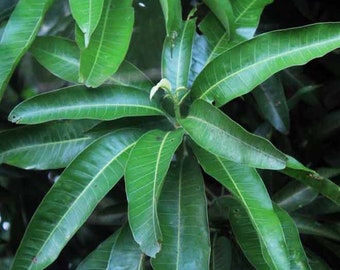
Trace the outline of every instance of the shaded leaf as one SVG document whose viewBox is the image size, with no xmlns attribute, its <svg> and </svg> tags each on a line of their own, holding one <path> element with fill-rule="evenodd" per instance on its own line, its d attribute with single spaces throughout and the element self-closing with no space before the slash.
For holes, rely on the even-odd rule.
<svg viewBox="0 0 340 270">
<path fill-rule="evenodd" d="M 70 161 L 88 145 L 95 137 L 84 134 L 88 129 L 93 127 L 96 123 L 95 121 L 80 120 L 82 121 L 72 121 L 55 122 L 32 126 L 21 127 L 4 131 L 0 133 L 0 163 L 4 163 L 26 169 L 36 169 L 41 170 L 61 168 L 66 167 Z"/>
<path fill-rule="evenodd" d="M 174 40 L 170 37 L 166 37 L 163 49 L 162 62 L 162 78 L 165 78 L 170 81 L 171 87 L 175 90 L 180 87 L 188 87 L 188 83 L 192 54 L 192 49 L 195 31 L 196 29 L 196 19 L 189 19 L 183 23 L 178 33 L 178 37 Z"/>
<path fill-rule="evenodd" d="M 232 160 L 238 163 L 243 163 L 253 167 L 272 169 L 280 169 L 285 167 L 285 156 L 268 141 L 265 139 L 248 132 L 215 107 L 206 102 L 198 99 L 191 107 L 189 115 L 184 119 L 179 120 L 179 122 L 194 141 L 203 148 L 212 153 L 221 157 Z"/>
<path fill-rule="evenodd" d="M 281 70 L 291 66 L 304 64 L 313 59 L 324 55 L 340 46 L 340 32 L 339 24 L 335 23 L 323 23 L 292 29 L 277 31 L 261 35 L 243 43 L 223 53 L 207 65 L 196 79 L 192 88 L 192 95 L 194 99 L 203 99 L 211 101 L 215 101 L 218 106 L 221 106 L 233 99 L 251 91 L 258 85 L 263 82 L 275 73 Z"/>
<path fill-rule="evenodd" d="M 304 184 L 309 186 L 315 189 L 323 195 L 338 204 L 340 204 L 340 187 L 328 179 L 323 177 L 314 171 L 306 167 L 292 157 L 287 156 L 288 158 L 287 163 L 287 167 L 283 170 L 281 172 L 299 181 Z"/>
<path fill-rule="evenodd" d="M 130 116 L 163 115 L 162 111 L 155 101 L 150 101 L 148 94 L 137 89 L 116 85 L 108 85 L 102 86 L 96 89 L 89 89 L 84 86 L 79 85 L 64 88 L 54 91 L 38 95 L 24 101 L 15 107 L 9 115 L 9 120 L 16 123 L 25 124 L 33 124 L 60 119 L 81 119 L 86 118 L 90 119 L 111 120 L 123 117 Z"/>
<path fill-rule="evenodd" d="M 170 270 L 174 269 L 193 270 L 208 269 L 209 262 L 210 248 L 209 230 L 207 216 L 207 205 L 203 178 L 195 158 L 187 153 L 183 153 L 182 157 L 172 163 L 168 173 L 159 199 L 158 208 L 159 223 L 163 236 L 161 251 L 157 254 L 156 258 L 151 260 L 151 264 L 155 270 Z"/>
<path fill-rule="evenodd" d="M 30 50 L 39 63 L 47 69 L 52 73 L 58 77 L 64 80 L 76 83 L 78 82 L 79 72 L 79 62 L 80 52 L 75 42 L 71 40 L 66 39 L 58 37 L 50 36 L 44 37 L 38 37 L 34 42 Z"/>
<path fill-rule="evenodd" d="M 249 232 L 254 229 L 261 244 L 265 261 L 274 269 L 289 269 L 289 260 L 285 244 L 284 236 L 280 222 L 273 208 L 270 198 L 261 178 L 255 169 L 224 159 L 210 153 L 199 147 L 193 145 L 195 154 L 204 170 L 218 181 L 230 191 L 239 201 L 247 214 L 246 220 L 249 225 L 245 224 L 245 226 L 253 226 L 254 228 L 248 228 Z M 251 252 L 258 252 L 257 248 L 253 245 L 257 245 L 254 237 L 254 243 L 243 243 L 246 245 L 250 245 L 255 249 Z M 242 240 L 247 242 L 250 238 L 246 237 Z M 239 212 L 234 212 L 240 217 Z"/>
<path fill-rule="evenodd" d="M 144 256 L 138 246 L 134 240 L 130 229 L 128 225 L 125 225 L 103 242 L 90 254 L 85 258 L 77 268 L 77 270 L 102 269 L 120 270 L 123 269 L 139 270 L 143 269 Z"/>
<path fill-rule="evenodd" d="M 253 91 L 254 96 L 257 102 L 259 108 L 262 113 L 264 118 L 270 122 L 273 127 L 282 133 L 287 134 L 290 128 L 289 111 L 283 87 L 278 77 L 276 76 L 272 76 Z"/>
<path fill-rule="evenodd" d="M 20 1 L 16 6 L 9 20 L 1 37 L 0 46 L 0 101 L 6 88 L 8 82 L 16 66 L 20 59 L 28 49 L 38 31 L 44 16 L 53 1 L 49 0 L 38 1 L 32 0 L 28 0 L 24 1 Z"/>
<path fill-rule="evenodd" d="M 141 134 L 139 130 L 127 129 L 111 133 L 95 141 L 79 154 L 61 175 L 59 179 L 53 186 L 39 206 L 29 224 L 24 237 L 17 251 L 12 267 L 12 269 L 43 269 L 53 262 L 57 257 L 60 252 L 73 235 L 86 220 L 99 202 L 119 180 L 123 176 L 125 165 L 129 155 L 130 150 Z"/>
<path fill-rule="evenodd" d="M 164 16 L 165 20 L 167 36 L 174 38 L 178 37 L 178 31 L 180 31 L 182 22 L 182 14 L 181 1 L 179 0 L 160 0 L 160 2 Z"/>
<path fill-rule="evenodd" d="M 232 253 L 231 250 L 232 248 L 229 239 L 223 236 L 217 236 L 217 234 L 215 234 L 212 244 L 212 251 L 210 263 L 210 269 L 213 270 L 230 270 L 231 268 Z"/>
<path fill-rule="evenodd" d="M 179 129 L 180 130 L 165 132 L 158 130 L 153 130 L 147 133 L 139 139 L 136 145 L 131 152 L 127 165 L 125 174 L 126 190 L 128 201 L 128 209 L 129 221 L 135 241 L 139 244 L 143 252 L 152 258 L 161 250 L 160 244 L 162 236 L 157 213 L 158 200 L 163 186 L 164 178 L 169 167 L 173 155 L 182 140 L 183 130 Z"/>
<path fill-rule="evenodd" d="M 69 2 L 72 14 L 82 32 L 84 33 L 85 47 L 87 47 L 89 43 L 91 35 L 92 35 L 98 24 L 102 13 L 103 8 L 104 0 L 91 0 L 85 1 L 73 0 L 69 0 Z"/>
<path fill-rule="evenodd" d="M 106 81 L 112 74 L 116 72 L 119 66 L 123 60 L 127 52 L 133 28 L 134 18 L 134 11 L 131 5 L 132 0 L 127 1 L 113 0 L 104 0 L 104 6 L 103 13 L 96 29 L 93 33 L 88 47 L 83 49 L 81 52 L 80 61 L 80 81 L 85 83 L 86 86 L 93 87 L 97 87 Z"/>
</svg>

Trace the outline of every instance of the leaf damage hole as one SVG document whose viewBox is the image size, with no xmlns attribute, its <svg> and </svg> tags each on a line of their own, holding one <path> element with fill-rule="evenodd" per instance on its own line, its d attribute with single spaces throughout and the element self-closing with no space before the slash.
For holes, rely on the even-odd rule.
<svg viewBox="0 0 340 270">
<path fill-rule="evenodd" d="M 35 255 L 32 259 L 33 264 L 34 263 L 37 263 L 38 261 L 38 259 Z"/>
</svg>

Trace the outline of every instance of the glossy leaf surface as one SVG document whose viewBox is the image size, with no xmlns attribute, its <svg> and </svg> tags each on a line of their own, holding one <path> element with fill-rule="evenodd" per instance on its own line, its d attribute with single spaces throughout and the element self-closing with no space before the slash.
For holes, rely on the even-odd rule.
<svg viewBox="0 0 340 270">
<path fill-rule="evenodd" d="M 89 0 L 85 1 L 73 0 L 69 0 L 71 11 L 73 16 L 82 32 L 84 33 L 85 47 L 87 47 L 89 43 L 92 34 L 96 28 L 99 22 L 102 12 L 103 8 L 104 0 Z"/>
<path fill-rule="evenodd" d="M 58 77 L 67 81 L 77 83 L 79 75 L 79 62 L 80 52 L 75 42 L 70 40 L 58 37 L 51 36 L 47 37 L 40 37 L 35 40 L 30 50 L 39 63 L 47 69 L 52 73 Z"/>
<path fill-rule="evenodd" d="M 205 189 L 202 175 L 194 157 L 184 152 L 184 156 L 173 162 L 166 177 L 162 192 L 160 196 L 158 207 L 158 213 L 160 226 L 163 236 L 161 251 L 157 254 L 156 258 L 151 260 L 151 264 L 155 270 L 170 270 L 174 269 L 193 270 L 208 269 L 210 250 L 209 230 L 207 216 Z"/>
<path fill-rule="evenodd" d="M 153 130 L 147 133 L 139 139 L 136 145 L 131 152 L 126 168 L 125 176 L 127 199 L 128 197 L 128 209 L 129 221 L 134 238 L 141 248 L 144 253 L 153 258 L 160 251 L 162 236 L 157 213 L 158 200 L 163 186 L 165 176 L 170 165 L 171 160 L 175 151 L 181 142 L 184 130 L 180 130 L 165 132 L 158 130 Z"/>
<path fill-rule="evenodd" d="M 261 178 L 255 169 L 221 158 L 208 152 L 201 148 L 194 145 L 194 151 L 200 163 L 205 171 L 217 180 L 229 190 L 238 200 L 244 208 L 252 225 L 255 229 L 257 236 L 263 245 L 262 249 L 266 262 L 274 269 L 285 269 L 289 268 L 288 254 L 286 249 L 284 237 L 280 222 L 273 208 L 270 198 Z M 244 241 L 248 241 L 245 237 Z"/>
<path fill-rule="evenodd" d="M 62 249 L 73 235 L 86 220 L 99 202 L 119 180 L 123 175 L 126 163 L 130 150 L 141 134 L 138 130 L 128 129 L 111 133 L 97 140 L 91 144 L 80 154 L 73 161 L 61 175 L 43 200 L 29 224 L 24 237 L 20 245 L 11 269 L 42 269 L 46 267 L 54 261 Z"/>
<path fill-rule="evenodd" d="M 281 172 L 299 181 L 304 184 L 309 186 L 315 189 L 323 195 L 331 200 L 336 203 L 340 205 L 340 187 L 328 179 L 320 175 L 314 171 L 306 167 L 302 164 L 293 158 L 288 156 L 287 166 L 288 167 L 281 171 Z"/>
<path fill-rule="evenodd" d="M 273 0 L 241 0 L 243 1 L 235 0 L 230 0 L 233 8 L 235 18 L 234 19 L 235 26 L 237 34 L 241 36 L 246 39 L 249 39 L 253 37 L 257 28 L 262 13 L 265 6 L 273 2 Z"/>
<path fill-rule="evenodd" d="M 203 148 L 214 154 L 238 163 L 243 163 L 253 167 L 272 169 L 279 169 L 285 167 L 285 156 L 268 141 L 260 137 L 254 135 L 248 132 L 218 109 L 204 101 L 198 99 L 191 107 L 189 115 L 185 119 L 181 119 L 179 122 L 194 141 Z"/>
<path fill-rule="evenodd" d="M 259 109 L 266 120 L 269 121 L 274 128 L 282 133 L 286 134 L 290 128 L 290 123 L 288 106 L 283 87 L 281 82 L 277 76 L 272 76 L 267 80 L 256 88 L 253 92 L 255 98 L 257 102 Z"/>
<path fill-rule="evenodd" d="M 162 63 L 162 77 L 170 81 L 173 91 L 180 87 L 188 87 L 188 83 L 190 67 L 191 63 L 192 49 L 193 41 L 196 28 L 196 19 L 191 19 L 184 22 L 175 40 L 170 37 L 166 38 L 163 50 Z"/>
<path fill-rule="evenodd" d="M 212 11 L 219 20 L 225 29 L 226 32 L 230 33 L 232 30 L 234 22 L 234 16 L 233 11 L 230 0 L 204 0 L 204 2 Z"/>
<path fill-rule="evenodd" d="M 8 82 L 16 66 L 20 59 L 28 49 L 38 31 L 44 16 L 53 1 L 49 0 L 36 1 L 34 0 L 28 0 L 24 1 L 20 1 L 16 6 L 9 20 L 1 37 L 0 46 L 0 101 L 6 88 Z"/>
<path fill-rule="evenodd" d="M 112 235 L 98 246 L 92 253 L 85 258 L 77 268 L 77 270 L 101 269 L 122 270 L 120 269 L 143 270 L 144 256 L 134 240 L 130 229 L 128 225 L 124 225 L 123 227 L 118 230 Z"/>
<path fill-rule="evenodd" d="M 80 81 L 85 83 L 86 86 L 91 87 L 97 87 L 106 81 L 111 75 L 115 73 L 126 55 L 132 33 L 134 20 L 134 11 L 131 5 L 131 0 L 126 1 L 114 0 L 104 0 L 104 6 L 103 13 L 96 29 L 93 33 L 88 47 L 82 50 L 80 60 Z"/>
<path fill-rule="evenodd" d="M 66 119 L 81 119 L 86 118 L 90 119 L 111 120 L 123 117 L 130 116 L 163 115 L 163 112 L 154 100 L 150 101 L 148 94 L 137 89 L 116 85 L 107 85 L 94 89 L 89 89 L 84 86 L 77 85 L 69 87 L 43 94 L 35 96 L 17 105 L 12 111 L 9 116 L 9 120 L 16 123 L 25 124 L 35 124 L 53 120 Z"/>
<path fill-rule="evenodd" d="M 93 137 L 84 133 L 95 125 L 95 121 L 82 120 L 82 121 L 72 121 L 55 122 L 39 125 L 15 128 L 0 133 L 0 163 L 4 163 L 21 168 L 28 169 L 36 169 L 41 170 L 61 168 L 66 167 L 70 161 L 94 139 Z"/>
<path fill-rule="evenodd" d="M 243 95 L 251 91 L 258 85 L 280 70 L 296 65 L 302 65 L 315 58 L 320 57 L 333 50 L 340 47 L 340 35 L 339 24 L 335 23 L 322 24 L 318 24 L 292 29 L 273 32 L 261 35 L 243 43 L 223 53 L 207 65 L 194 82 L 192 89 L 192 94 L 194 99 L 203 99 L 216 102 L 217 106 L 221 106 L 233 99 Z"/>
</svg>

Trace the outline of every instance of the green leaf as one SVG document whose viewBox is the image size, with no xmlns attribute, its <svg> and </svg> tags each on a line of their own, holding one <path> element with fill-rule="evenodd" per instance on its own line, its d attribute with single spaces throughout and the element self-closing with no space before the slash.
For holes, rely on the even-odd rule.
<svg viewBox="0 0 340 270">
<path fill-rule="evenodd" d="M 41 170 L 61 168 L 66 167 L 73 158 L 80 152 L 94 139 L 93 136 L 83 134 L 97 123 L 94 121 L 82 120 L 80 121 L 69 121 L 55 122 L 38 125 L 15 128 L 0 133 L 0 163 L 4 163 L 24 169 L 34 169 Z"/>
<path fill-rule="evenodd" d="M 231 270 L 232 252 L 232 248 L 229 239 L 223 236 L 217 236 L 217 234 L 215 234 L 212 243 L 212 251 L 210 263 L 210 269 L 213 270 Z"/>
<path fill-rule="evenodd" d="M 262 249 L 266 262 L 274 269 L 289 269 L 289 262 L 283 233 L 280 222 L 273 208 L 270 198 L 261 178 L 255 169 L 249 167 L 244 165 L 235 163 L 212 154 L 193 144 L 195 154 L 204 170 L 218 181 L 224 186 L 237 198 L 244 208 L 252 225 L 255 229 L 257 236 L 263 245 Z M 243 241 L 249 241 L 245 237 Z"/>
<path fill-rule="evenodd" d="M 272 32 L 261 35 L 243 43 L 223 53 L 207 65 L 196 79 L 192 88 L 192 95 L 194 99 L 203 99 L 211 101 L 215 101 L 218 106 L 221 106 L 233 99 L 251 91 L 258 85 L 263 82 L 275 73 L 281 70 L 291 66 L 304 64 L 315 58 L 320 57 L 333 50 L 340 47 L 340 28 L 338 23 L 322 23 L 298 28 Z"/>
<path fill-rule="evenodd" d="M 134 20 L 134 11 L 130 4 L 131 4 L 132 0 L 127 1 L 113 0 L 104 0 L 104 11 L 98 24 L 98 25 L 92 35 L 89 45 L 81 51 L 80 62 L 80 81 L 85 83 L 86 86 L 93 87 L 97 87 L 106 81 L 111 75 L 115 73 L 126 55 L 132 33 Z"/>
<path fill-rule="evenodd" d="M 134 65 L 131 63 L 125 60 L 126 61 L 123 61 L 119 68 L 117 72 L 107 80 L 107 83 L 111 83 L 131 87 L 145 91 L 149 93 L 151 89 L 154 85 L 152 81 L 147 77 L 145 73 L 144 73 Z"/>
<path fill-rule="evenodd" d="M 285 239 L 288 249 L 290 261 L 290 269 L 299 270 L 307 270 L 311 269 L 309 265 L 308 260 L 301 242 L 299 236 L 299 232 L 295 224 L 293 219 L 290 217 L 288 213 L 279 207 L 274 204 L 275 211 L 281 222 L 285 237 Z"/>
<path fill-rule="evenodd" d="M 189 115 L 184 119 L 179 120 L 179 122 L 194 141 L 203 148 L 214 154 L 238 163 L 243 163 L 253 167 L 268 169 L 281 169 L 285 167 L 285 156 L 268 141 L 261 137 L 252 134 L 248 132 L 215 107 L 206 102 L 198 99 L 191 107 Z"/>
<path fill-rule="evenodd" d="M 230 2 L 232 1 L 228 0 L 204 0 L 205 3 L 215 15 L 219 20 L 227 32 L 229 33 L 234 30 L 233 29 L 234 17 L 232 6 Z"/>
<path fill-rule="evenodd" d="M 174 131 L 165 132 L 158 130 L 152 130 L 141 137 L 131 152 L 126 168 L 125 176 L 127 199 L 128 197 L 128 209 L 129 221 L 135 241 L 141 246 L 142 251 L 150 257 L 154 257 L 159 252 L 161 248 L 160 244 L 162 237 L 157 214 L 158 199 L 160 195 L 166 173 L 170 165 L 170 162 L 175 151 L 181 142 L 184 133 L 182 129 Z"/>
<path fill-rule="evenodd" d="M 60 119 L 81 119 L 86 118 L 90 119 L 111 120 L 123 117 L 130 116 L 163 115 L 162 111 L 155 101 L 150 101 L 149 97 L 147 93 L 133 88 L 116 85 L 108 85 L 102 86 L 96 89 L 89 89 L 84 86 L 78 86 L 69 87 L 35 96 L 22 102 L 13 109 L 9 116 L 9 120 L 16 123 L 25 124 L 33 124 Z"/>
<path fill-rule="evenodd" d="M 324 237 L 337 241 L 340 241 L 340 232 L 330 226 L 328 226 L 317 221 L 313 218 L 301 215 L 295 214 L 294 213 L 293 218 L 294 220 L 298 229 L 301 234 L 305 234 Z"/>
<path fill-rule="evenodd" d="M 182 14 L 181 1 L 179 0 L 160 0 L 160 2 L 164 16 L 165 19 L 167 36 L 175 38 L 178 36 L 178 31 L 180 31 L 182 22 Z"/>
<path fill-rule="evenodd" d="M 273 2 L 273 0 L 241 0 L 243 1 L 235 0 L 230 0 L 233 8 L 234 14 L 234 21 L 236 29 L 237 34 L 241 36 L 246 39 L 249 39 L 253 37 L 256 31 L 262 13 L 265 6 Z"/>
<path fill-rule="evenodd" d="M 157 254 L 156 258 L 151 260 L 151 264 L 155 270 L 167 270 L 178 269 L 193 270 L 208 269 L 209 264 L 210 244 L 209 230 L 207 216 L 207 205 L 203 178 L 198 165 L 194 157 L 185 152 L 182 157 L 176 157 L 179 159 L 172 163 L 168 173 L 159 199 L 158 208 L 159 223 L 163 236 L 161 251 Z"/>
<path fill-rule="evenodd" d="M 72 14 L 82 32 L 84 33 L 85 47 L 87 47 L 90 41 L 91 36 L 96 28 L 99 22 L 102 12 L 103 8 L 104 0 L 90 0 L 86 1 L 74 0 L 69 0 L 69 2 Z"/>
<path fill-rule="evenodd" d="M 38 31 L 44 15 L 54 0 L 44 0 L 40 1 L 32 0 L 27 0 L 25 1 L 20 1 L 16 6 L 6 26 L 1 38 L 0 45 L 0 101 L 6 88 L 8 82 L 18 62 L 28 49 Z"/>
<path fill-rule="evenodd" d="M 77 268 L 77 270 L 100 269 L 120 270 L 123 269 L 135 270 L 139 270 L 143 269 L 144 257 L 136 242 L 134 240 L 130 229 L 128 225 L 125 225 L 103 242 L 89 255 L 85 258 Z"/>
<path fill-rule="evenodd" d="M 287 156 L 288 160 L 287 161 L 287 167 L 283 170 L 281 172 L 299 181 L 304 184 L 309 186 L 313 188 L 319 192 L 326 197 L 333 201 L 337 204 L 340 204 L 340 187 L 328 179 L 323 177 L 314 171 L 306 167 L 292 157 Z"/>
<path fill-rule="evenodd" d="M 95 141 L 79 154 L 61 175 L 59 179 L 47 194 L 35 213 L 29 224 L 24 237 L 17 252 L 11 269 L 43 269 L 55 260 L 62 249 L 80 227 L 86 220 L 99 202 L 119 180 L 123 175 L 129 152 L 141 134 L 139 130 L 127 129 L 108 134 Z"/>
<path fill-rule="evenodd" d="M 178 37 L 174 40 L 170 37 L 166 37 L 163 49 L 162 64 L 162 78 L 165 78 L 170 81 L 173 91 L 180 87 L 188 87 L 188 83 L 192 54 L 192 49 L 195 31 L 196 29 L 196 19 L 191 19 L 184 22 L 179 32 L 178 33 Z"/>
<path fill-rule="evenodd" d="M 254 96 L 256 100 L 260 110 L 262 113 L 264 118 L 270 122 L 273 127 L 282 133 L 287 134 L 290 128 L 290 123 L 288 106 L 283 87 L 280 80 L 277 76 L 272 76 L 253 91 Z"/>
<path fill-rule="evenodd" d="M 281 207 L 287 211 L 290 212 L 294 211 L 307 205 L 314 201 L 318 196 L 318 191 L 308 186 L 306 186 L 298 182 L 294 181 L 290 182 L 280 190 L 272 197 L 275 202 Z"/>
<path fill-rule="evenodd" d="M 52 73 L 58 77 L 64 80 L 76 83 L 78 82 L 79 72 L 79 62 L 80 52 L 75 42 L 71 40 L 65 39 L 60 37 L 50 36 L 44 37 L 38 37 L 34 42 L 30 50 L 30 51 L 38 61 L 38 62 Z"/>
</svg>

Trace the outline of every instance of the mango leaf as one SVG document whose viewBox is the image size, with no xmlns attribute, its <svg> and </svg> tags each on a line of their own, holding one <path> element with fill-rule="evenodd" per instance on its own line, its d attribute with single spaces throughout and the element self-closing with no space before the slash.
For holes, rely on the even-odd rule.
<svg viewBox="0 0 340 270">
<path fill-rule="evenodd" d="M 202 100 L 197 100 L 191 107 L 189 115 L 184 119 L 179 120 L 179 122 L 194 141 L 200 146 L 210 152 L 221 157 L 231 160 L 238 163 L 243 163 L 253 167 L 268 169 L 281 169 L 285 167 L 285 156 L 268 141 L 261 137 L 252 134 L 248 132 L 215 107 Z"/>
<path fill-rule="evenodd" d="M 299 236 L 299 232 L 295 224 L 293 219 L 290 217 L 288 213 L 276 205 L 274 204 L 275 211 L 281 222 L 285 237 L 286 244 L 287 244 L 290 261 L 290 269 L 303 270 L 309 270 L 311 269 L 309 265 L 308 260 L 301 242 Z"/>
<path fill-rule="evenodd" d="M 16 6 L 6 26 L 1 38 L 0 45 L 0 101 L 6 88 L 8 82 L 16 66 L 20 59 L 26 52 L 33 41 L 41 24 L 43 17 L 54 0 L 44 0 L 40 1 L 30 0 L 20 1 Z"/>
<path fill-rule="evenodd" d="M 289 212 L 294 211 L 307 205 L 314 201 L 318 196 L 318 191 L 308 186 L 307 186 L 295 181 L 290 182 L 276 193 L 272 198 L 276 202 L 278 206 L 284 209 Z"/>
<path fill-rule="evenodd" d="M 217 234 L 215 234 L 213 238 L 212 245 L 212 249 L 210 263 L 210 269 L 213 270 L 231 270 L 232 253 L 231 250 L 232 248 L 229 239 L 223 236 L 217 236 Z"/>
<path fill-rule="evenodd" d="M 203 178 L 195 158 L 187 153 L 183 153 L 182 157 L 172 163 L 166 178 L 162 192 L 159 199 L 158 208 L 159 223 L 163 236 L 161 251 L 157 254 L 156 258 L 151 260 L 151 264 L 155 270 L 170 270 L 174 269 L 199 270 L 208 269 L 209 264 L 210 244 L 209 230 L 207 216 L 207 205 Z"/>
<path fill-rule="evenodd" d="M 163 49 L 162 64 L 162 77 L 170 81 L 173 91 L 180 87 L 188 87 L 188 83 L 192 54 L 192 49 L 195 31 L 196 31 L 196 19 L 189 19 L 183 23 L 181 28 L 178 33 L 178 37 L 174 40 L 170 37 L 166 37 Z"/>
<path fill-rule="evenodd" d="M 104 0 L 91 0 L 85 1 L 73 0 L 69 0 L 69 2 L 72 14 L 82 32 L 84 33 L 85 47 L 87 47 L 89 43 L 91 36 L 96 28 L 99 22 L 102 12 L 103 8 Z"/>
<path fill-rule="evenodd" d="M 233 8 L 235 18 L 234 19 L 237 34 L 246 39 L 249 39 L 253 37 L 255 33 L 260 20 L 261 15 L 265 6 L 273 2 L 273 0 L 244 0 L 240 1 L 236 0 L 230 0 L 231 4 Z"/>
<path fill-rule="evenodd" d="M 194 152 L 206 173 L 212 176 L 230 191 L 239 201 L 247 214 L 247 218 L 254 228 L 262 247 L 262 251 L 266 263 L 274 269 L 289 269 L 289 260 L 285 244 L 284 236 L 280 222 L 273 208 L 270 198 L 261 178 L 255 169 L 249 167 L 244 165 L 235 163 L 212 154 L 194 144 L 193 145 Z M 243 241 L 248 241 L 248 238 L 244 238 Z"/>
<path fill-rule="evenodd" d="M 145 73 L 144 73 L 134 65 L 131 63 L 125 60 L 126 61 L 123 61 L 116 73 L 109 78 L 106 83 L 111 83 L 131 87 L 145 91 L 149 93 L 151 89 L 154 85 L 152 81 L 147 77 Z"/>
<path fill-rule="evenodd" d="M 30 50 L 30 51 L 41 65 L 48 69 L 51 73 L 64 80 L 76 83 L 78 82 L 79 72 L 79 62 L 80 52 L 75 42 L 71 40 L 65 39 L 60 37 L 50 36 L 44 37 L 38 37 L 34 42 Z"/>
<path fill-rule="evenodd" d="M 340 232 L 330 226 L 328 226 L 317 221 L 313 218 L 307 217 L 303 215 L 293 214 L 293 218 L 298 229 L 301 234 L 305 234 L 324 237 L 337 241 L 340 241 Z"/>
<path fill-rule="evenodd" d="M 98 246 L 94 251 L 83 260 L 77 268 L 77 270 L 99 269 L 122 270 L 120 269 L 143 270 L 144 256 L 138 246 L 134 240 L 130 229 L 128 225 L 126 224 Z"/>
<path fill-rule="evenodd" d="M 4 163 L 24 169 L 34 169 L 41 170 L 61 168 L 66 167 L 72 159 L 86 147 L 90 142 L 94 140 L 93 136 L 84 134 L 87 130 L 91 128 L 98 122 L 95 121 L 82 120 L 78 121 L 69 121 L 55 122 L 32 126 L 21 127 L 4 131 L 0 133 L 0 163 Z"/>
<path fill-rule="evenodd" d="M 287 167 L 281 171 L 283 173 L 299 181 L 304 184 L 309 186 L 313 188 L 329 199 L 336 203 L 336 204 L 340 204 L 340 187 L 328 179 L 320 175 L 316 172 L 306 167 L 299 162 L 293 158 L 287 155 Z"/>
<path fill-rule="evenodd" d="M 33 124 L 60 119 L 80 119 L 87 118 L 91 119 L 110 120 L 128 116 L 162 115 L 162 111 L 155 101 L 150 101 L 148 94 L 137 89 L 116 85 L 108 85 L 102 86 L 96 89 L 89 89 L 84 86 L 77 85 L 38 95 L 24 101 L 14 108 L 8 117 L 10 121 L 22 124 Z"/>
<path fill-rule="evenodd" d="M 204 2 L 210 9 L 215 15 L 219 20 L 227 32 L 229 33 L 233 31 L 234 18 L 233 9 L 230 1 L 228 0 L 204 0 Z"/>
<path fill-rule="evenodd" d="M 253 94 L 257 102 L 259 109 L 266 120 L 269 121 L 274 128 L 282 133 L 287 134 L 290 128 L 290 124 L 289 113 L 287 102 L 282 84 L 280 80 L 277 76 L 272 76 L 267 80 L 257 87 L 253 92 Z"/>
<path fill-rule="evenodd" d="M 160 243 L 162 238 L 157 212 L 158 199 L 160 195 L 166 173 L 170 165 L 170 162 L 175 151 L 181 142 L 184 133 L 182 129 L 174 131 L 165 132 L 158 130 L 153 130 L 147 133 L 139 139 L 136 145 L 131 152 L 126 168 L 125 176 L 127 199 L 128 197 L 128 211 L 129 221 L 135 241 L 139 244 L 143 252 L 153 258 L 161 249 Z"/>
<path fill-rule="evenodd" d="M 179 0 L 160 0 L 160 2 L 164 16 L 165 20 L 167 36 L 172 38 L 175 39 L 178 35 L 178 31 L 180 31 L 182 22 L 182 14 L 181 1 Z"/>
<path fill-rule="evenodd" d="M 80 62 L 80 81 L 85 83 L 86 86 L 93 87 L 97 87 L 106 81 L 111 75 L 115 73 L 126 55 L 132 33 L 134 20 L 134 11 L 131 6 L 132 0 L 125 1 L 115 0 L 104 0 L 104 11 L 98 24 L 98 25 L 92 35 L 89 45 L 81 51 Z"/>
<path fill-rule="evenodd" d="M 29 224 L 24 237 L 17 251 L 12 267 L 12 269 L 43 269 L 53 262 L 57 257 L 60 252 L 73 235 L 86 220 L 99 202 L 119 180 L 123 175 L 129 152 L 141 134 L 140 130 L 132 129 L 127 129 L 111 133 L 98 139 L 88 146 L 84 151 L 80 153 L 60 176 L 58 180 L 47 194 L 35 213 Z"/>
<path fill-rule="evenodd" d="M 302 65 L 315 58 L 320 57 L 333 50 L 340 47 L 340 28 L 338 23 L 323 23 L 298 28 L 279 31 L 264 34 L 242 43 L 223 53 L 207 65 L 196 79 L 192 87 L 192 95 L 194 99 L 203 99 L 216 102 L 217 106 L 221 106 L 233 99 L 251 91 L 257 86 L 275 73 L 283 69 L 296 65 Z"/>
</svg>

